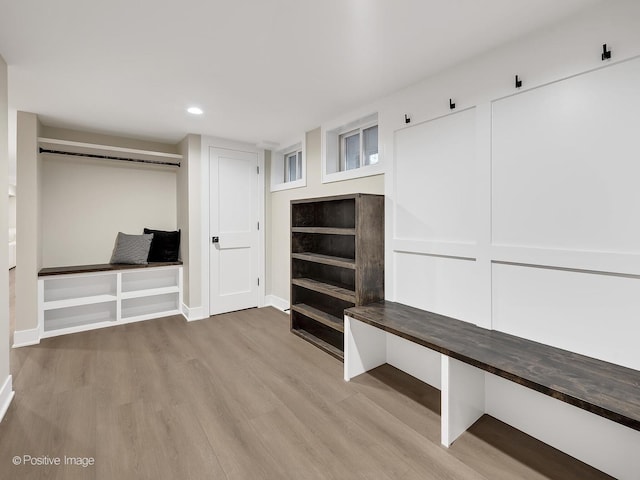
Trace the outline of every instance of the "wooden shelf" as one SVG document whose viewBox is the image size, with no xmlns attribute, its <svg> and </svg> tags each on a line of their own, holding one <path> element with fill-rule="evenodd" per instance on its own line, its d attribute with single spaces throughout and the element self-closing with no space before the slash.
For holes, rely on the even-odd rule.
<svg viewBox="0 0 640 480">
<path fill-rule="evenodd" d="M 330 344 L 323 340 L 304 330 L 293 328 L 291 332 L 314 345 L 338 359 L 344 362 L 344 355 L 343 351 Z"/>
<path fill-rule="evenodd" d="M 125 155 L 132 158 L 143 160 L 169 160 L 178 161 L 184 159 L 182 154 L 163 152 L 113 146 L 50 138 L 39 137 L 38 140 L 39 145 L 44 148 L 57 150 L 61 149 L 73 153 L 81 153 L 107 155 Z"/>
<path fill-rule="evenodd" d="M 309 233 L 316 234 L 339 235 L 348 235 L 355 236 L 356 232 L 355 228 L 347 228 L 325 227 L 292 227 L 292 233 Z"/>
<path fill-rule="evenodd" d="M 292 332 L 339 359 L 344 359 L 344 309 L 384 299 L 384 195 L 353 193 L 344 195 L 309 199 L 291 200 L 291 304 L 290 327 Z"/>
<path fill-rule="evenodd" d="M 297 312 L 321 323 L 331 328 L 340 332 L 344 332 L 344 324 L 343 319 L 341 319 L 323 311 L 305 304 L 300 304 L 292 305 L 291 309 Z"/>
<path fill-rule="evenodd" d="M 330 296 L 349 302 L 355 303 L 355 291 L 307 278 L 297 278 L 292 280 L 292 284 Z"/>
<path fill-rule="evenodd" d="M 355 259 L 352 259 L 315 253 L 303 252 L 305 253 L 292 253 L 292 258 L 312 262 L 333 266 L 351 269 L 355 269 Z"/>
</svg>

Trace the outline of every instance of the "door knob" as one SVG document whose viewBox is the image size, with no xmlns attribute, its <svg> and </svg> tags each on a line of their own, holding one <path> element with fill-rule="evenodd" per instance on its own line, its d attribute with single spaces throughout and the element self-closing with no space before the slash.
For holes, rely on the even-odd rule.
<svg viewBox="0 0 640 480">
<path fill-rule="evenodd" d="M 219 237 L 215 236 L 213 237 L 212 238 L 212 243 L 219 243 Z"/>
</svg>

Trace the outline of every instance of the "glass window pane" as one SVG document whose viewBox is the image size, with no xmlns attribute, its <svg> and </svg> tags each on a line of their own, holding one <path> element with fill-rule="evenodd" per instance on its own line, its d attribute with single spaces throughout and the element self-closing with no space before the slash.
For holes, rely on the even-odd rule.
<svg viewBox="0 0 640 480">
<path fill-rule="evenodd" d="M 364 156 L 364 165 L 373 165 L 378 163 L 378 126 L 374 126 L 363 130 Z"/>
<path fill-rule="evenodd" d="M 298 176 L 297 169 L 297 155 L 298 154 L 294 153 L 287 156 L 288 177 L 287 181 L 293 181 L 297 180 Z"/>
<path fill-rule="evenodd" d="M 303 152 L 299 151 L 297 157 L 297 173 L 296 180 L 302 178 L 302 153 Z"/>
<path fill-rule="evenodd" d="M 344 170 L 348 170 L 355 169 L 360 167 L 360 137 L 359 133 L 357 133 L 344 138 Z"/>
</svg>

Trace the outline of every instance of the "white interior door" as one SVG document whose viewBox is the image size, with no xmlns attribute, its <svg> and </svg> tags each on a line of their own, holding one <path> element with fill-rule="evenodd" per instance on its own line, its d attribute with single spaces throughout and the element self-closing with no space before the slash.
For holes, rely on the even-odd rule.
<svg viewBox="0 0 640 480">
<path fill-rule="evenodd" d="M 259 247 L 258 224 L 258 154 L 218 148 L 210 148 L 210 311 L 211 315 L 258 306 L 258 251 Z"/>
</svg>

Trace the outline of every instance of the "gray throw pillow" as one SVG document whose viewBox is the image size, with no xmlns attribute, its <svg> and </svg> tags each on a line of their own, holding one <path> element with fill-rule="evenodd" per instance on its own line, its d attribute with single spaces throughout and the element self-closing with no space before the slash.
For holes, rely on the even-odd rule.
<svg viewBox="0 0 640 480">
<path fill-rule="evenodd" d="M 115 245 L 110 264 L 147 264 L 148 257 L 152 239 L 154 234 L 130 235 L 119 232 L 117 236 Z"/>
</svg>

